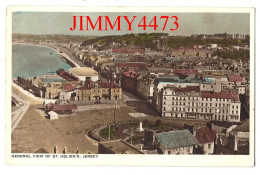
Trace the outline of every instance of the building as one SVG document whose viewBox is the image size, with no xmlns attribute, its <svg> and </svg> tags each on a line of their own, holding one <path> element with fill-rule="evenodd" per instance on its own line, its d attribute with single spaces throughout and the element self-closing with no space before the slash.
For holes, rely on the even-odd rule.
<svg viewBox="0 0 260 175">
<path fill-rule="evenodd" d="M 230 132 L 230 137 L 234 146 L 233 150 L 241 153 L 248 154 L 249 154 L 249 133 L 250 135 L 249 126 L 249 120 L 246 120 L 244 123 L 238 126 Z"/>
<path fill-rule="evenodd" d="M 97 73 L 94 69 L 87 67 L 75 67 L 71 69 L 70 68 L 69 73 L 70 73 L 74 76 L 78 78 L 79 80 L 84 82 L 88 80 L 90 80 L 94 82 L 98 80 L 99 78 L 98 71 Z"/>
<path fill-rule="evenodd" d="M 46 92 L 45 97 L 49 99 L 58 98 L 60 94 L 60 93 L 63 89 L 62 90 L 63 82 L 49 82 L 48 84 L 47 82 L 46 88 Z"/>
<path fill-rule="evenodd" d="M 104 99 L 117 100 L 121 100 L 122 98 L 122 90 L 120 85 L 116 83 L 112 82 L 110 82 L 98 81 L 98 85 L 102 88 L 102 98 Z"/>
<path fill-rule="evenodd" d="M 78 81 L 79 79 L 79 78 L 74 76 L 68 72 L 67 73 L 64 69 L 60 69 L 56 71 L 57 74 L 64 79 L 68 81 Z"/>
<path fill-rule="evenodd" d="M 78 98 L 76 98 L 80 101 L 84 101 L 99 100 L 104 99 L 117 100 L 121 100 L 122 98 L 122 90 L 119 84 L 113 82 L 109 82 L 99 81 L 95 82 L 87 81 L 83 87 L 78 88 L 77 93 Z"/>
<path fill-rule="evenodd" d="M 153 96 L 154 87 L 154 83 L 153 83 L 155 76 L 151 75 L 146 73 L 146 76 L 143 74 L 137 78 L 137 92 L 139 96 L 146 100 L 151 100 Z"/>
<path fill-rule="evenodd" d="M 163 117 L 184 118 L 190 119 L 209 120 L 216 120 L 234 122 L 240 122 L 240 111 L 241 105 L 238 93 L 234 92 L 217 92 L 219 93 L 213 92 L 201 92 L 199 86 L 189 86 L 183 87 L 171 86 L 167 86 L 160 91 L 159 96 L 159 102 L 157 108 Z"/>
<path fill-rule="evenodd" d="M 53 111 L 58 114 L 69 114 L 69 115 L 76 111 L 77 111 L 78 108 L 77 108 L 76 104 L 61 104 L 63 105 L 55 104 L 50 104 L 49 107 L 48 107 L 50 111 Z"/>
<path fill-rule="evenodd" d="M 48 113 L 50 121 L 51 120 L 58 119 L 58 114 L 56 112 L 52 111 L 48 112 Z"/>
<path fill-rule="evenodd" d="M 199 143 L 198 142 L 195 136 L 192 135 L 189 130 L 178 130 L 176 131 L 172 131 L 168 132 L 158 133 L 155 135 L 155 144 L 158 150 L 158 153 L 161 154 L 193 154 L 193 147 L 197 145 Z"/>
<path fill-rule="evenodd" d="M 131 145 L 121 140 L 110 140 L 112 141 L 107 141 L 99 142 L 98 145 L 98 154 L 144 154 L 143 152 L 135 148 Z"/>
<path fill-rule="evenodd" d="M 208 127 L 202 127 L 197 129 L 196 129 L 194 134 L 199 143 L 197 148 L 195 148 L 199 151 L 197 153 L 209 155 L 214 153 L 214 149 L 216 138 L 216 134 L 213 130 Z"/>
<path fill-rule="evenodd" d="M 137 94 L 137 79 L 139 76 L 140 75 L 136 72 L 131 70 L 127 71 L 126 71 L 122 73 L 122 89 L 132 93 L 135 94 Z"/>
</svg>

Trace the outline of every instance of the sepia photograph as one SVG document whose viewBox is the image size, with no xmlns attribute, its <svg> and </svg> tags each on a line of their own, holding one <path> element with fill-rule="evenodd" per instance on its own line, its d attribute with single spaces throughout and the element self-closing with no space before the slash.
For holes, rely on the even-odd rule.
<svg viewBox="0 0 260 175">
<path fill-rule="evenodd" d="M 192 8 L 174 11 L 168 8 L 136 10 L 129 8 L 116 10 L 112 8 L 107 11 L 95 9 L 88 12 L 76 7 L 70 11 L 51 11 L 38 7 L 38 11 L 27 8 L 11 7 L 8 11 L 10 25 L 7 29 L 10 36 L 6 48 L 10 55 L 6 76 L 9 81 L 10 97 L 6 96 L 6 101 L 9 101 L 11 110 L 6 118 L 8 152 L 9 158 L 22 160 L 49 155 L 57 159 L 68 158 L 84 158 L 101 159 L 103 154 L 117 154 L 123 157 L 126 154 L 155 157 L 160 154 L 176 160 L 182 157 L 194 159 L 198 155 L 208 158 L 214 156 L 221 159 L 230 157 L 234 160 L 243 159 L 243 156 L 249 157 L 250 163 L 254 162 L 254 50 L 254 8 L 214 9 L 210 12 L 202 8 Z M 231 166 L 237 163 L 226 164 Z"/>
</svg>

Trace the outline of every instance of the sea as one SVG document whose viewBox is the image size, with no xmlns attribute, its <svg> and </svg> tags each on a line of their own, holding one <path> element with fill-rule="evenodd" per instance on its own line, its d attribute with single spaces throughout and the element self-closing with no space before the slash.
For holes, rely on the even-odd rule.
<svg viewBox="0 0 260 175">
<path fill-rule="evenodd" d="M 17 76 L 28 77 L 34 77 L 42 75 L 45 75 L 56 74 L 56 71 L 61 68 L 68 70 L 71 68 L 64 58 L 57 54 L 55 50 L 51 48 L 43 46 L 30 45 L 22 44 L 13 44 L 12 47 L 12 76 L 13 78 L 17 78 Z"/>
</svg>

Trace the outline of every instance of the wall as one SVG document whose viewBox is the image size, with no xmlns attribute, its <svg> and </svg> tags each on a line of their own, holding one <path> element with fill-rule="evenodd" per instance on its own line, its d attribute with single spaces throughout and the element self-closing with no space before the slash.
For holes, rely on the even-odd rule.
<svg viewBox="0 0 260 175">
<path fill-rule="evenodd" d="M 201 144 L 199 146 L 203 147 L 203 154 L 207 155 L 212 154 L 213 154 L 214 150 L 214 142 L 209 143 Z"/>
<path fill-rule="evenodd" d="M 193 154 L 193 146 L 189 146 L 185 147 L 182 147 L 170 149 L 165 149 L 161 150 L 163 151 L 163 154 L 175 154 L 173 155 L 183 154 L 187 155 L 188 154 Z"/>
</svg>

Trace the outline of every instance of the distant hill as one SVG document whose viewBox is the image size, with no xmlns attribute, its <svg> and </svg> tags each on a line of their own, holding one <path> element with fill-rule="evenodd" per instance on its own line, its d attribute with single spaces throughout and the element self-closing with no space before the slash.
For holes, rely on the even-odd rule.
<svg viewBox="0 0 260 175">
<path fill-rule="evenodd" d="M 162 36 L 166 36 L 169 34 L 159 33 L 153 33 L 145 34 L 147 33 L 144 33 L 140 34 L 132 34 L 122 35 L 106 36 L 98 37 L 93 39 L 89 39 L 83 42 L 82 45 L 83 46 L 89 45 L 93 45 L 97 46 L 100 50 L 105 49 L 113 48 L 115 47 L 120 48 L 125 47 L 146 48 L 156 49 L 158 40 L 160 40 Z"/>
<path fill-rule="evenodd" d="M 93 39 L 98 37 L 94 36 L 90 36 L 72 35 L 57 35 L 59 34 L 51 35 L 39 35 L 21 34 L 13 34 L 12 37 L 12 39 L 22 40 L 29 41 L 40 41 L 38 40 L 44 41 L 49 40 L 53 40 L 57 42 L 81 42 L 85 41 L 89 39 Z"/>
</svg>

